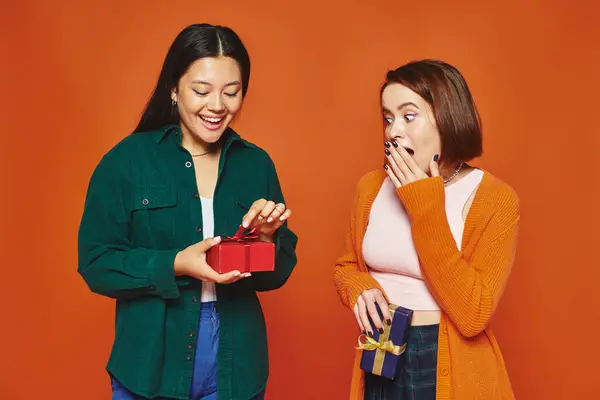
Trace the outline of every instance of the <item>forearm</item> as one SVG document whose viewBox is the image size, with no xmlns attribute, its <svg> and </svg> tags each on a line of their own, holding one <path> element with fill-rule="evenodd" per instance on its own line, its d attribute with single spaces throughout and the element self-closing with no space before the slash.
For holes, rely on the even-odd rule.
<svg viewBox="0 0 600 400">
<path fill-rule="evenodd" d="M 80 245 L 80 262 L 78 271 L 93 292 L 112 298 L 129 298 L 145 296 L 158 296 L 167 299 L 177 298 L 179 294 L 178 286 L 192 283 L 191 277 L 175 277 L 174 260 L 179 250 L 153 250 L 147 249 L 117 250 L 104 248 L 88 249 L 84 245 Z"/>
</svg>

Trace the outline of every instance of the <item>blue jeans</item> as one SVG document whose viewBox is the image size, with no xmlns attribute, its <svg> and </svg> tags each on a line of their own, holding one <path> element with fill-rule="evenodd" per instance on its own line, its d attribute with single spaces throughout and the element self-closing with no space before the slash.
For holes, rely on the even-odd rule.
<svg viewBox="0 0 600 400">
<path fill-rule="evenodd" d="M 193 376 L 190 394 L 190 400 L 217 400 L 217 355 L 219 339 L 220 320 L 219 315 L 216 309 L 216 302 L 210 302 L 206 303 L 202 303 L 199 322 L 195 355 Z M 113 393 L 112 400 L 147 400 L 146 398 L 135 395 L 122 386 L 116 379 L 112 378 L 112 387 Z M 255 398 L 261 400 L 264 396 Z M 169 399 L 161 398 L 163 400 Z"/>
</svg>

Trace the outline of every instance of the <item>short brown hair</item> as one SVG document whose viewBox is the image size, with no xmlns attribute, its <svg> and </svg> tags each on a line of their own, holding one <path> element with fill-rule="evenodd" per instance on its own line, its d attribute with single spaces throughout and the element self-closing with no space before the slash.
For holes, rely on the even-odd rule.
<svg viewBox="0 0 600 400">
<path fill-rule="evenodd" d="M 411 62 L 387 73 L 386 80 L 381 89 L 381 95 L 388 84 L 398 83 L 412 90 L 424 99 L 432 108 L 438 130 L 441 138 L 442 152 L 440 161 L 446 164 L 453 164 L 461 162 L 467 162 L 483 154 L 481 124 L 481 119 L 468 86 L 462 74 L 453 66 L 438 60 L 422 60 Z"/>
</svg>

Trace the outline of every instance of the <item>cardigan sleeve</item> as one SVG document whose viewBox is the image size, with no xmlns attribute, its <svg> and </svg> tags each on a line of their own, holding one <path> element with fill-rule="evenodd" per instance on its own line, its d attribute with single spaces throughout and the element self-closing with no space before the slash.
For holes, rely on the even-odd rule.
<svg viewBox="0 0 600 400">
<path fill-rule="evenodd" d="M 406 209 L 411 221 L 413 241 L 421 262 L 421 268 L 425 279 L 432 294 L 440 306 L 463 336 L 472 337 L 481 333 L 487 326 L 497 306 L 511 271 L 515 254 L 520 215 L 518 196 L 507 186 L 500 186 L 496 192 L 490 195 L 490 199 L 477 206 L 494 208 L 488 213 L 480 213 L 491 217 L 479 222 L 486 224 L 469 258 L 458 249 L 450 229 L 445 210 L 445 192 L 442 178 L 436 177 L 421 180 L 399 188 L 397 192 Z"/>
</svg>

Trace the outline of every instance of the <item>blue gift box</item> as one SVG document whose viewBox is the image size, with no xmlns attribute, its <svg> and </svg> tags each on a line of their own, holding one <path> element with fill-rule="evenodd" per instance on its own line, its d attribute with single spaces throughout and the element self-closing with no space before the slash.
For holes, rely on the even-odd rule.
<svg viewBox="0 0 600 400">
<path fill-rule="evenodd" d="M 363 370 L 379 376 L 385 377 L 389 379 L 393 379 L 395 375 L 399 357 L 404 353 L 406 346 L 407 332 L 411 322 L 413 311 L 400 306 L 389 304 L 389 308 L 392 318 L 391 325 L 387 325 L 384 321 L 384 332 L 380 334 L 375 328 L 371 321 L 373 329 L 373 336 L 361 335 L 359 338 L 359 347 L 363 350 L 360 367 Z M 377 310 L 382 320 L 384 320 L 380 309 L 378 306 Z"/>
</svg>

